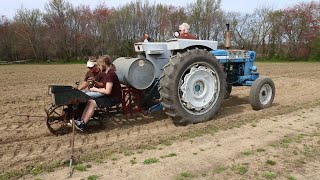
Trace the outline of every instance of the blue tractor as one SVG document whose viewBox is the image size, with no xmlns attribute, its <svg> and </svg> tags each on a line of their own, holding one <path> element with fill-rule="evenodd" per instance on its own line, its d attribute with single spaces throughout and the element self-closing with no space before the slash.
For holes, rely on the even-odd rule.
<svg viewBox="0 0 320 180">
<path fill-rule="evenodd" d="M 275 96 L 275 85 L 271 78 L 260 77 L 254 62 L 256 58 L 256 54 L 254 51 L 230 49 L 230 32 L 227 25 L 225 49 L 217 49 L 218 41 L 178 39 L 172 39 L 165 42 L 143 42 L 135 44 L 135 50 L 138 54 L 136 58 L 121 57 L 113 61 L 117 68 L 116 72 L 121 82 L 126 85 L 142 91 L 142 102 L 147 104 L 155 99 L 159 100 L 166 114 L 170 116 L 174 123 L 182 125 L 204 122 L 212 119 L 219 110 L 224 99 L 229 97 L 233 86 L 250 86 L 251 88 L 249 97 L 250 103 L 254 110 L 260 110 L 271 106 Z"/>
</svg>

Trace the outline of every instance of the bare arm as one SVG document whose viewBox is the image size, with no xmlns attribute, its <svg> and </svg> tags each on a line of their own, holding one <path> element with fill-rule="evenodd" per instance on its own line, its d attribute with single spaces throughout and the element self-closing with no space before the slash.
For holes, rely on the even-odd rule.
<svg viewBox="0 0 320 180">
<path fill-rule="evenodd" d="M 81 82 L 79 86 L 78 85 L 77 89 L 82 90 L 88 87 L 89 83 L 88 85 L 88 82 L 84 81 L 82 82 Z"/>
<path fill-rule="evenodd" d="M 112 89 L 113 85 L 113 83 L 111 82 L 107 82 L 105 88 L 95 88 L 97 87 L 90 88 L 90 91 L 97 92 L 99 92 L 107 95 L 111 94 Z"/>
<path fill-rule="evenodd" d="M 105 84 L 103 82 L 95 81 L 93 77 L 89 77 L 88 80 L 89 81 L 83 81 L 78 87 L 79 90 L 82 90 L 88 87 L 91 81 L 92 82 L 93 82 L 95 87 L 100 88 L 105 88 Z"/>
<path fill-rule="evenodd" d="M 95 81 L 95 87 L 100 88 L 104 88 L 105 86 L 105 84 L 101 82 Z"/>
</svg>

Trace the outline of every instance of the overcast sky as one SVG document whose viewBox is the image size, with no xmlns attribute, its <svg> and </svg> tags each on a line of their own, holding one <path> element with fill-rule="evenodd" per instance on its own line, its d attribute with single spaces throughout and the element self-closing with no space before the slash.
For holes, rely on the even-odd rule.
<svg viewBox="0 0 320 180">
<path fill-rule="evenodd" d="M 289 6 L 294 5 L 300 2 L 309 2 L 313 0 L 222 0 L 222 9 L 228 11 L 234 11 L 238 12 L 251 13 L 255 8 L 260 7 L 271 7 L 274 9 L 280 9 L 285 8 Z M 43 10 L 45 4 L 49 2 L 49 0 L 1 0 L 0 9 L 0 15 L 4 15 L 10 18 L 14 16 L 16 11 L 22 7 L 29 9 L 33 9 L 37 8 Z M 134 0 L 66 0 L 76 6 L 80 4 L 90 5 L 91 9 L 95 7 L 99 4 L 105 2 L 108 7 L 117 7 L 125 4 L 129 2 L 136 1 Z M 157 3 L 170 4 L 176 6 L 184 6 L 189 3 L 196 2 L 196 0 L 149 0 L 150 3 L 156 2 Z"/>
</svg>

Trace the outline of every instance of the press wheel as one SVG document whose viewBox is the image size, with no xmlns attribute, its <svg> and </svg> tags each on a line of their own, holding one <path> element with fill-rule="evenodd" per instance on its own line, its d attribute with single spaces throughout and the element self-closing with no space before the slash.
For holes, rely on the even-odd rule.
<svg viewBox="0 0 320 180">
<path fill-rule="evenodd" d="M 47 115 L 46 123 L 48 128 L 50 132 L 56 135 L 60 135 L 68 133 L 71 129 L 68 125 L 69 119 L 68 110 L 68 106 L 64 105 L 60 105 L 62 106 L 52 106 L 46 111 Z"/>
</svg>

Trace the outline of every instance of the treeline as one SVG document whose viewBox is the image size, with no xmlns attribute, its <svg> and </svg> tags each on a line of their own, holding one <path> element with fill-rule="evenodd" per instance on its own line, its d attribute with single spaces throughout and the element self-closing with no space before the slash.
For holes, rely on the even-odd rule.
<svg viewBox="0 0 320 180">
<path fill-rule="evenodd" d="M 232 33 L 232 48 L 242 48 L 256 51 L 260 57 L 296 60 L 320 60 L 320 3 L 315 1 L 307 3 L 302 2 L 294 6 L 279 10 L 274 10 L 269 7 L 261 7 L 249 14 L 243 14 L 236 12 L 226 12 L 221 9 L 221 0 L 198 0 L 194 3 L 183 6 L 171 6 L 158 3 L 153 5 L 147 1 L 134 1 L 118 8 L 110 8 L 104 3 L 92 9 L 87 5 L 74 6 L 66 0 L 51 0 L 45 6 L 43 11 L 36 9 L 19 9 L 12 20 L 3 15 L 0 20 L 0 61 L 11 61 L 31 59 L 37 62 L 43 62 L 49 60 L 67 60 L 83 59 L 87 56 L 109 54 L 115 57 L 124 56 L 135 56 L 133 45 L 135 42 L 142 41 L 143 33 L 148 33 L 154 41 L 163 41 L 173 38 L 173 33 L 178 29 L 178 25 L 185 21 L 191 25 L 191 32 L 197 35 L 199 39 L 212 40 L 217 40 L 223 49 L 225 24 L 230 22 Z"/>
</svg>

